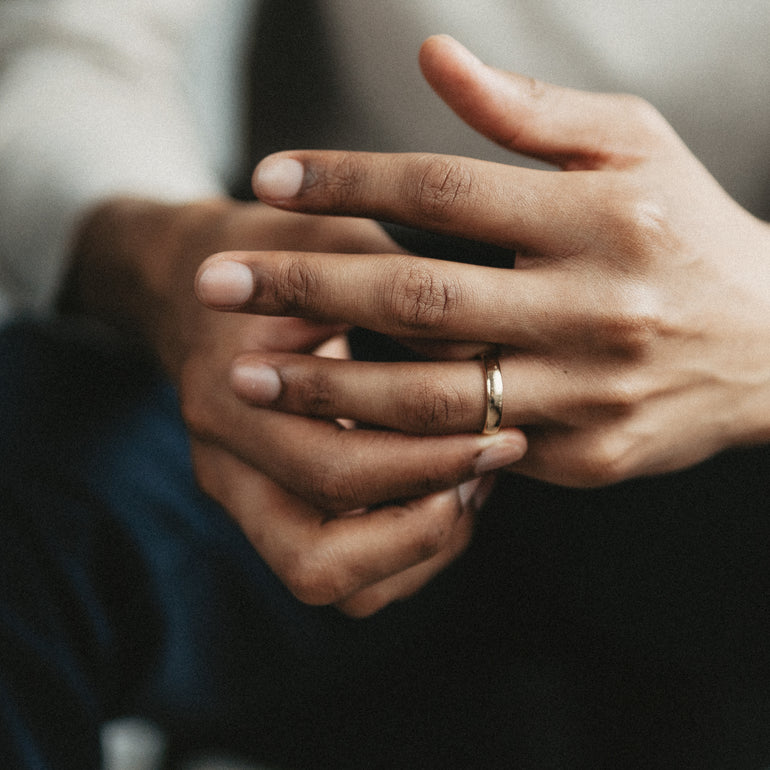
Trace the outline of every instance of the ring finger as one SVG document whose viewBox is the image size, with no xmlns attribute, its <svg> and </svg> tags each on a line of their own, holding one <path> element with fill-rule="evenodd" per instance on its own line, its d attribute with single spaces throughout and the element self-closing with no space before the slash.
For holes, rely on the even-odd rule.
<svg viewBox="0 0 770 770">
<path fill-rule="evenodd" d="M 345 361 L 298 355 L 269 355 L 244 354 L 236 360 L 231 375 L 231 384 L 236 394 L 249 404 L 304 416 L 331 419 L 351 419 L 361 424 L 374 425 L 413 434 L 430 435 L 480 432 L 487 420 L 488 407 L 484 365 L 479 360 L 410 363 Z M 576 385 L 577 378 L 557 377 L 554 368 L 540 359 L 522 355 L 507 355 L 499 360 L 503 383 L 502 428 L 551 421 Z"/>
</svg>

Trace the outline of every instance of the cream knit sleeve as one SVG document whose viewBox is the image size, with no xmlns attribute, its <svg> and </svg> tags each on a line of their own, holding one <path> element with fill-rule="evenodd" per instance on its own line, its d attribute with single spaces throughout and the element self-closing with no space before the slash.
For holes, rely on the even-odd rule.
<svg viewBox="0 0 770 770">
<path fill-rule="evenodd" d="M 213 21 L 233 10 L 234 4 L 221 0 L 6 0 L 0 4 L 0 318 L 21 310 L 44 310 L 60 283 L 76 222 L 94 202 L 116 195 L 136 195 L 170 201 L 182 201 L 223 194 L 226 183 L 225 162 L 212 142 L 213 129 L 200 119 L 205 110 L 195 98 L 193 80 L 208 71 L 198 63 L 191 68 L 190 56 L 201 35 L 211 34 Z M 214 92 L 211 82 L 200 86 Z M 209 76 L 216 80 L 216 66 Z"/>
</svg>

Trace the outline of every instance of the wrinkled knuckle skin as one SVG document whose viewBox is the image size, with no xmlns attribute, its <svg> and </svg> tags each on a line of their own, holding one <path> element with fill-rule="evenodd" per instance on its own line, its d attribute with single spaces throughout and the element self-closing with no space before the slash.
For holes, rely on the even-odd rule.
<svg viewBox="0 0 770 770">
<path fill-rule="evenodd" d="M 412 188 L 410 196 L 414 203 L 417 215 L 422 220 L 435 224 L 443 224 L 450 221 L 458 207 L 471 197 L 473 192 L 472 175 L 460 160 L 438 156 L 431 156 L 418 159 L 414 163 Z"/>
<path fill-rule="evenodd" d="M 344 468 L 330 462 L 320 461 L 311 467 L 307 468 L 305 483 L 308 498 L 313 505 L 322 510 L 333 512 L 345 511 L 361 507 L 362 501 L 356 484 L 349 469 Z"/>
<path fill-rule="evenodd" d="M 328 374 L 324 372 L 311 372 L 291 381 L 291 389 L 295 394 L 293 398 L 287 399 L 287 405 L 294 408 L 299 413 L 314 417 L 328 417 L 335 418 L 343 415 L 336 415 L 335 392 Z"/>
<path fill-rule="evenodd" d="M 460 301 L 460 289 L 454 282 L 439 275 L 426 267 L 417 265 L 410 261 L 403 261 L 402 268 L 396 271 L 392 277 L 390 291 L 386 292 L 384 313 L 392 322 L 398 331 L 402 331 L 407 334 L 439 327 L 457 307 Z"/>
<path fill-rule="evenodd" d="M 401 411 L 404 421 L 404 429 L 411 433 L 422 435 L 444 434 L 450 432 L 458 420 L 463 420 L 465 410 L 460 394 L 451 388 L 445 387 L 434 377 L 424 377 L 412 384 L 405 385 L 401 395 L 402 401 Z"/>
<path fill-rule="evenodd" d="M 322 196 L 325 202 L 324 209 L 333 210 L 343 213 L 355 207 L 361 186 L 361 166 L 353 153 L 341 152 L 333 164 L 325 167 L 322 172 L 315 173 L 306 190 L 319 198 Z"/>
<path fill-rule="evenodd" d="M 274 284 L 274 301 L 284 315 L 303 315 L 313 311 L 313 303 L 318 294 L 319 282 L 318 275 L 308 263 L 300 259 L 287 257 L 282 264 Z"/>
</svg>

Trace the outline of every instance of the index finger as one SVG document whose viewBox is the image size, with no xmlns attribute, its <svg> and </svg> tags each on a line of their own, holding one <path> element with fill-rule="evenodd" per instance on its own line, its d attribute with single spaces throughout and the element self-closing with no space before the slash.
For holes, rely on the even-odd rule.
<svg viewBox="0 0 770 770">
<path fill-rule="evenodd" d="M 477 240 L 511 249 L 522 249 L 556 255 L 579 252 L 589 236 L 576 228 L 576 222 L 590 225 L 592 208 L 587 199 L 589 194 L 584 172 L 565 173 L 529 169 L 461 157 L 431 154 L 392 154 L 334 151 L 290 151 L 269 156 L 257 166 L 253 179 L 254 192 L 260 200 L 276 207 L 304 212 L 364 216 Z"/>
</svg>

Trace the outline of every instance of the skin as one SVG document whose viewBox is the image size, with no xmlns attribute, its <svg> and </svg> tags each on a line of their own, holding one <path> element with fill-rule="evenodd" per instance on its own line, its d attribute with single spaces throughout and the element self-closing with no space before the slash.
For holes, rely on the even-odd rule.
<svg viewBox="0 0 770 770">
<path fill-rule="evenodd" d="M 255 355 L 308 355 L 339 340 L 345 325 L 307 322 L 299 319 L 216 313 L 202 306 L 193 293 L 194 276 L 205 256 L 224 249 L 248 248 L 378 253 L 397 249 L 380 227 L 367 220 L 311 217 L 225 199 L 173 206 L 142 200 L 110 200 L 88 215 L 80 232 L 73 268 L 73 292 L 81 308 L 137 335 L 155 354 L 179 390 L 182 411 L 190 436 L 193 464 L 198 482 L 239 524 L 258 552 L 299 600 L 314 604 L 333 604 L 353 617 L 369 615 L 392 601 L 410 596 L 463 551 L 471 538 L 475 511 L 490 485 L 481 479 L 497 468 L 518 460 L 526 449 L 525 438 L 515 429 L 491 437 L 469 434 L 425 439 L 393 432 L 346 429 L 332 419 L 312 419 L 252 408 L 236 397 L 228 385 L 232 360 L 247 351 Z"/>
<path fill-rule="evenodd" d="M 740 208 L 718 185 L 655 109 L 638 97 L 588 93 L 560 88 L 485 66 L 452 39 L 441 36 L 427 40 L 420 56 L 423 73 L 439 96 L 472 127 L 508 149 L 554 163 L 556 170 L 538 171 L 458 157 L 291 151 L 266 158 L 255 171 L 254 188 L 260 200 L 285 210 L 374 217 L 483 241 L 517 251 L 515 270 L 485 268 L 395 254 L 324 255 L 281 251 L 240 251 L 215 255 L 202 266 L 197 278 L 197 296 L 211 308 L 355 324 L 408 340 L 446 358 L 498 344 L 505 389 L 503 426 L 523 426 L 529 450 L 514 470 L 554 483 L 591 487 L 687 467 L 729 447 L 770 441 L 770 227 Z M 244 403 L 320 418 L 342 417 L 396 429 L 436 435 L 478 430 L 485 420 L 476 360 L 381 365 L 276 354 L 239 356 L 231 370 L 230 385 Z M 235 262 L 245 267 L 236 290 L 221 279 L 222 266 Z"/>
</svg>

